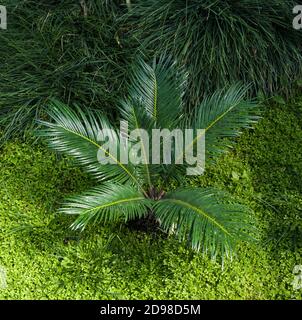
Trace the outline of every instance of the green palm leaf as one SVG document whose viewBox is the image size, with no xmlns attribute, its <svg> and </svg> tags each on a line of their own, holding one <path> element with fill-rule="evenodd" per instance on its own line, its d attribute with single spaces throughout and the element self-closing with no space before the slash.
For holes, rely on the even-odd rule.
<svg viewBox="0 0 302 320">
<path fill-rule="evenodd" d="M 72 225 L 72 229 L 79 229 L 83 230 L 87 225 L 87 224 L 92 222 L 95 223 L 99 222 L 103 223 L 120 221 L 122 220 L 127 221 L 143 217 L 147 212 L 147 208 L 151 205 L 151 200 L 145 198 L 142 192 L 131 186 L 110 183 L 106 183 L 101 186 L 95 188 L 80 195 L 75 196 L 68 198 L 59 211 L 66 214 L 74 214 L 79 216 Z"/>
<path fill-rule="evenodd" d="M 243 240 L 252 239 L 253 232 L 255 231 L 249 210 L 244 206 L 237 204 L 226 203 L 231 199 L 224 193 L 213 189 L 209 189 L 187 188 L 189 189 L 181 189 L 167 193 L 164 198 L 155 204 L 155 216 L 160 219 L 162 227 L 167 231 L 174 230 L 177 237 L 181 240 L 189 242 L 195 250 L 201 250 L 206 253 L 208 253 L 214 258 L 220 253 L 227 256 L 231 256 L 235 245 L 238 240 Z"/>
<path fill-rule="evenodd" d="M 251 128 L 259 119 L 259 109 L 254 101 L 246 101 L 245 99 L 248 89 L 248 87 L 237 84 L 226 90 L 217 90 L 211 97 L 205 98 L 193 114 L 183 119 L 180 123 L 184 129 L 194 129 L 194 138 L 192 142 L 185 145 L 182 153 L 179 155 L 174 163 L 181 159 L 185 159 L 187 151 L 191 149 L 195 150 L 197 142 L 202 138 L 205 138 L 205 149 L 206 163 L 212 162 L 221 154 L 229 149 L 235 143 L 235 138 L 239 136 L 244 128 Z M 186 161 L 183 166 L 173 164 L 166 169 L 166 175 L 173 176 L 177 175 L 185 170 Z M 197 129 L 205 129 L 201 134 L 197 134 Z"/>
<path fill-rule="evenodd" d="M 135 101 L 131 100 L 123 100 L 121 104 L 120 110 L 122 119 L 128 122 L 128 130 L 130 131 L 135 130 L 139 130 L 144 129 L 148 134 L 151 138 L 151 131 L 154 124 L 153 119 L 149 117 L 144 107 L 140 104 L 138 100 Z M 150 147 L 151 141 L 149 141 L 149 145 L 145 146 L 142 140 L 142 138 L 140 135 L 139 142 L 135 141 L 135 143 L 139 143 L 141 151 L 142 156 L 143 164 L 137 166 L 137 171 L 139 171 L 141 176 L 142 176 L 144 181 L 148 184 L 150 188 L 152 184 L 150 170 Z M 131 144 L 133 142 L 127 135 Z"/>
<path fill-rule="evenodd" d="M 73 157 L 80 165 L 84 167 L 86 171 L 90 173 L 99 180 L 111 179 L 118 182 L 122 183 L 130 181 L 140 186 L 138 179 L 135 175 L 135 168 L 129 164 L 128 166 L 121 163 L 116 155 L 113 155 L 102 147 L 102 145 L 98 140 L 98 135 L 103 128 L 112 129 L 112 137 L 117 143 L 117 150 L 119 150 L 119 138 L 109 123 L 104 116 L 97 112 L 93 112 L 75 107 L 75 110 L 64 104 L 54 100 L 47 112 L 49 116 L 54 122 L 39 121 L 45 127 L 38 131 L 38 135 L 45 137 L 48 142 L 49 146 L 57 151 Z M 98 159 L 98 151 L 102 149 L 112 162 L 112 164 L 102 165 Z"/>
<path fill-rule="evenodd" d="M 158 60 L 154 59 L 152 66 L 139 59 L 137 64 L 134 66 L 131 78 L 131 83 L 129 91 L 129 99 L 133 102 L 138 101 L 148 115 L 150 119 L 153 119 L 157 128 L 170 128 L 179 118 L 181 114 L 183 105 L 183 98 L 185 90 L 187 76 L 183 71 L 176 67 L 176 63 L 171 60 L 162 56 Z"/>
<path fill-rule="evenodd" d="M 226 150 L 234 143 L 234 138 L 239 136 L 244 128 L 251 128 L 259 119 L 259 110 L 256 103 L 244 100 L 248 90 L 248 87 L 237 84 L 232 86 L 227 90 L 217 90 L 212 96 L 204 99 L 189 122 L 192 128 L 199 129 L 205 129 L 206 160 L 212 159 Z M 196 136 L 194 141 L 195 143 L 201 136 Z"/>
</svg>

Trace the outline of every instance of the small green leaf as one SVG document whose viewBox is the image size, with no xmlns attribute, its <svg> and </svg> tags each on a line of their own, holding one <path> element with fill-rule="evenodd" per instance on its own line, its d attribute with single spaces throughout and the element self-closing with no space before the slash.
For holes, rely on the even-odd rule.
<svg viewBox="0 0 302 320">
<path fill-rule="evenodd" d="M 273 101 L 274 101 L 279 104 L 285 105 L 286 103 L 283 97 L 279 96 L 275 96 L 274 98 L 273 96 Z"/>
<path fill-rule="evenodd" d="M 240 180 L 240 176 L 237 172 L 233 171 L 232 172 L 232 180 L 235 181 L 239 181 Z"/>
</svg>

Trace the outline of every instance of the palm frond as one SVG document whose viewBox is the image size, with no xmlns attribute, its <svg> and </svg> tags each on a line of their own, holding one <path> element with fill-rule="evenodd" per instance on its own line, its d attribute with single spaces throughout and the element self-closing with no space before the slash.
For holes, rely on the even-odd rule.
<svg viewBox="0 0 302 320">
<path fill-rule="evenodd" d="M 47 112 L 49 116 L 54 122 L 39 121 L 45 127 L 37 132 L 37 134 L 44 137 L 52 149 L 72 157 L 88 172 L 99 180 L 104 180 L 111 179 L 117 182 L 124 183 L 130 181 L 140 187 L 140 184 L 134 172 L 135 168 L 131 164 L 127 165 L 123 164 L 118 160 L 118 156 L 111 153 L 103 148 L 102 144 L 98 140 L 98 136 L 102 129 L 111 129 L 112 137 L 117 144 L 117 152 L 119 149 L 119 138 L 114 130 L 105 117 L 98 112 L 93 112 L 75 107 L 76 111 L 70 107 L 58 101 L 53 101 Z M 99 162 L 98 155 L 98 150 L 102 150 L 110 159 L 113 163 L 103 165 Z"/>
<path fill-rule="evenodd" d="M 149 167 L 150 165 L 150 144 L 149 137 L 151 137 L 151 131 L 154 124 L 154 120 L 148 116 L 143 106 L 137 101 L 125 100 L 121 102 L 120 112 L 122 119 L 126 121 L 128 126 L 128 131 L 136 131 L 138 135 L 138 141 L 133 141 L 132 136 L 126 133 L 128 139 L 130 143 L 134 142 L 139 145 L 141 153 L 141 159 L 138 160 L 143 162 L 141 165 L 137 165 L 137 169 L 140 174 L 145 182 L 151 187 L 151 176 Z M 145 130 L 148 134 L 148 140 L 149 144 L 145 146 L 143 139 L 141 130 Z M 138 154 L 132 153 L 133 158 Z"/>
<path fill-rule="evenodd" d="M 198 129 L 204 129 L 205 139 L 206 160 L 213 160 L 214 157 L 224 152 L 231 146 L 234 141 L 234 138 L 239 136 L 244 128 L 251 128 L 259 119 L 259 109 L 256 103 L 244 100 L 248 89 L 248 87 L 237 84 L 226 90 L 217 90 L 212 96 L 205 98 L 199 106 L 189 122 L 191 128 Z M 197 135 L 192 143 L 195 143 L 202 137 Z M 189 149 L 189 145 L 185 147 Z"/>
<path fill-rule="evenodd" d="M 183 106 L 183 98 L 187 75 L 182 69 L 176 67 L 176 63 L 169 58 L 162 56 L 158 59 L 155 58 L 152 65 L 145 63 L 142 59 L 138 59 L 138 63 L 133 68 L 131 79 L 131 84 L 129 90 L 129 99 L 134 103 L 138 101 L 150 118 L 154 120 L 157 128 L 170 128 L 178 119 Z"/>
<path fill-rule="evenodd" d="M 169 192 L 159 201 L 154 205 L 156 218 L 159 218 L 162 227 L 167 231 L 173 230 L 178 238 L 183 241 L 187 241 L 196 250 L 201 250 L 205 253 L 209 254 L 214 258 L 220 254 L 227 256 L 231 256 L 237 241 L 251 239 L 255 231 L 249 210 L 243 205 L 227 203 L 230 199 L 226 193 L 212 189 L 187 188 Z"/>
<path fill-rule="evenodd" d="M 161 55 L 159 59 L 154 59 L 151 66 L 139 58 L 137 63 L 133 66 L 133 70 L 131 78 L 131 84 L 129 90 L 129 96 L 121 102 L 120 111 L 122 119 L 128 121 L 129 130 L 142 129 L 147 130 L 150 138 L 152 128 L 167 128 L 174 129 L 176 124 L 180 122 L 183 113 L 183 106 L 182 102 L 187 76 L 183 69 L 176 67 L 176 63 L 169 58 Z M 158 165 L 155 166 L 146 164 L 138 168 L 151 188 L 151 177 L 159 176 L 161 172 L 165 172 L 165 167 Z M 145 150 L 143 144 L 141 150 L 145 163 L 150 163 L 150 158 L 151 150 Z M 151 146 L 151 140 L 149 145 Z"/>
<path fill-rule="evenodd" d="M 151 200 L 146 199 L 143 194 L 135 188 L 130 186 L 111 183 L 106 183 L 102 185 L 84 193 L 81 195 L 74 196 L 67 199 L 60 210 L 60 212 L 67 214 L 79 215 L 78 217 L 72 225 L 72 229 L 84 229 L 88 223 L 101 223 L 121 221 L 122 220 L 127 221 L 142 217 L 147 214 L 147 210 L 151 203 Z"/>
</svg>

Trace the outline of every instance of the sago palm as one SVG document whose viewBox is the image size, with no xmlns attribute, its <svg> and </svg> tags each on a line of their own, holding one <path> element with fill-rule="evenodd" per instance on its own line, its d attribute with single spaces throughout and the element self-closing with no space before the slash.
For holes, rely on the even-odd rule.
<svg viewBox="0 0 302 320">
<path fill-rule="evenodd" d="M 88 223 L 103 223 L 111 221 L 122 221 L 126 222 L 152 216 L 159 224 L 161 229 L 173 234 L 179 239 L 187 242 L 196 250 L 201 250 L 215 258 L 218 254 L 230 257 L 237 241 L 251 239 L 254 233 L 254 226 L 251 211 L 243 205 L 234 203 L 227 193 L 210 188 L 181 187 L 177 189 L 169 188 L 167 181 L 177 181 L 180 186 L 186 178 L 186 169 L 189 164 L 150 164 L 149 157 L 151 150 L 144 150 L 143 143 L 136 156 L 141 161 L 133 161 L 125 164 L 120 161 L 119 156 L 111 153 L 99 139 L 99 133 L 103 128 L 111 129 L 118 147 L 122 148 L 117 126 L 111 124 L 102 113 L 77 106 L 70 107 L 54 100 L 47 110 L 51 122 L 41 121 L 42 127 L 39 134 L 46 138 L 50 147 L 57 151 L 72 157 L 101 184 L 81 195 L 70 197 L 63 205 L 59 212 L 78 215 L 71 227 L 83 230 Z M 230 147 L 243 128 L 247 128 L 257 121 L 257 108 L 254 103 L 245 101 L 246 88 L 236 85 L 226 90 L 218 91 L 198 105 L 194 114 L 184 114 L 183 99 L 188 75 L 182 70 L 177 69 L 171 60 L 161 58 L 153 61 L 150 65 L 141 60 L 133 67 L 129 94 L 119 104 L 121 120 L 128 121 L 129 130 L 141 128 L 151 133 L 151 129 L 168 129 L 181 128 L 204 129 L 206 162 L 212 161 L 219 155 Z M 110 159 L 110 164 L 102 164 L 97 156 L 100 150 Z M 175 161 L 175 144 L 170 151 Z M 133 142 L 129 141 L 127 152 L 131 150 Z M 193 141 L 195 145 L 200 137 L 196 136 Z"/>
</svg>

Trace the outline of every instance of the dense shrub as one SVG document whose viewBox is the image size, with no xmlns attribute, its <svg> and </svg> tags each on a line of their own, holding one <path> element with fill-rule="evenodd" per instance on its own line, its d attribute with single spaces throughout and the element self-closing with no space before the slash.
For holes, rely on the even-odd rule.
<svg viewBox="0 0 302 320">
<path fill-rule="evenodd" d="M 270 93 L 280 90 L 287 92 L 301 75 L 302 63 L 301 47 L 302 33 L 292 28 L 294 2 L 289 0 L 249 0 L 239 1 L 221 0 L 215 1 L 185 0 L 130 0 L 131 6 L 127 7 L 125 0 L 107 0 L 83 1 L 73 0 L 61 1 L 3 0 L 2 4 L 7 5 L 9 17 L 7 30 L 0 32 L 1 49 L 0 56 L 0 126 L 5 129 L 2 141 L 13 134 L 22 132 L 41 111 L 50 97 L 56 97 L 66 103 L 77 102 L 93 108 L 101 108 L 114 116 L 113 101 L 124 92 L 124 85 L 127 81 L 128 66 L 140 50 L 149 57 L 167 51 L 185 65 L 190 74 L 190 89 L 188 93 L 188 100 L 194 107 L 205 94 L 212 93 L 216 89 L 241 80 L 246 83 L 251 83 L 254 95 L 259 90 Z"/>
<path fill-rule="evenodd" d="M 85 1 L 86 5 L 80 5 L 80 1 L 44 1 L 7 1 L 1 4 L 7 5 L 8 19 L 8 29 L 0 32 L 1 49 L 0 56 L 1 65 L 0 72 L 0 123 L 5 129 L 5 134 L 0 138 L 5 139 L 15 132 L 23 131 L 41 111 L 50 97 L 56 97 L 68 103 L 73 102 L 81 103 L 92 108 L 100 108 L 108 113 L 112 113 L 112 105 L 116 95 L 121 94 L 123 85 L 126 80 L 127 68 L 131 60 L 132 52 L 130 48 L 133 44 L 126 43 L 120 34 L 117 25 L 117 15 L 123 12 L 123 8 L 119 6 L 118 1 L 110 0 Z"/>
<path fill-rule="evenodd" d="M 251 84 L 254 94 L 259 90 L 270 93 L 280 90 L 288 92 L 296 79 L 301 78 L 302 64 L 301 45 L 302 33 L 292 28 L 294 1 L 288 0 L 220 0 L 216 1 L 208 0 L 135 0 L 131 14 L 133 21 L 133 31 L 142 42 L 142 47 L 150 49 L 152 53 L 167 50 L 175 56 L 180 62 L 185 64 L 190 74 L 191 79 L 189 97 L 194 106 L 204 95 L 216 89 L 240 80 Z"/>
</svg>

